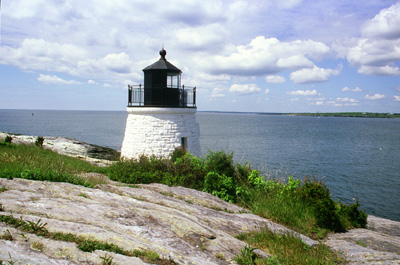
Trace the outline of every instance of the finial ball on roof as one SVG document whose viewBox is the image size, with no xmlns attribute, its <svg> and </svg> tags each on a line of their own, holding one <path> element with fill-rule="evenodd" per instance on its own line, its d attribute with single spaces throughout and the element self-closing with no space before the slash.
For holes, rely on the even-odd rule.
<svg viewBox="0 0 400 265">
<path fill-rule="evenodd" d="M 159 55 L 160 53 L 161 59 L 165 60 L 165 57 L 167 53 L 165 49 L 163 47 L 161 51 L 160 49 Z"/>
</svg>

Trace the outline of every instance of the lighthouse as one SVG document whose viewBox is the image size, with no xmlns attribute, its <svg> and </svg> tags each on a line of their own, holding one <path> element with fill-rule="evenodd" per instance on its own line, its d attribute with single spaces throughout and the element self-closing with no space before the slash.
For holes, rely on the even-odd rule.
<svg viewBox="0 0 400 265">
<path fill-rule="evenodd" d="M 196 156 L 200 156 L 201 152 L 199 138 L 200 134 L 199 130 L 199 126 L 196 120 L 196 87 L 188 87 L 181 84 L 181 77 L 182 71 L 166 60 L 166 52 L 163 48 L 159 53 L 161 58 L 149 66 L 143 69 L 144 75 L 144 85 L 128 85 L 128 103 L 127 110 L 128 114 L 126 124 L 125 132 L 121 150 L 121 156 L 129 159 L 133 158 L 137 158 L 142 155 L 150 156 L 154 155 L 158 157 L 166 157 L 177 148 L 182 148 Z"/>
</svg>

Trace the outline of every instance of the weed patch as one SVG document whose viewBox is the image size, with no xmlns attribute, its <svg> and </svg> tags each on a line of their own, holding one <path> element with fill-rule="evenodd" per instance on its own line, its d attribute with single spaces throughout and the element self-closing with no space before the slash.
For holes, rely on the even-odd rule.
<svg viewBox="0 0 400 265">
<path fill-rule="evenodd" d="M 290 234 L 276 234 L 265 228 L 260 231 L 237 235 L 237 238 L 245 241 L 252 246 L 241 252 L 240 257 L 245 256 L 248 263 L 241 263 L 244 264 L 336 264 L 346 261 L 336 253 L 332 251 L 326 246 L 322 244 L 318 244 L 317 246 L 311 247 L 302 242 L 300 238 Z M 254 255 L 249 252 L 255 248 L 260 249 L 272 255 L 271 257 L 261 263 L 256 263 Z M 252 259 L 254 263 L 249 263 Z"/>
</svg>

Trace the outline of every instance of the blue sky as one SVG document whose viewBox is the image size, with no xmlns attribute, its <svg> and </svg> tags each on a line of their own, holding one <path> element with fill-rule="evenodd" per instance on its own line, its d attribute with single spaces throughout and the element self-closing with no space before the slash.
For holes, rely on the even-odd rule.
<svg viewBox="0 0 400 265">
<path fill-rule="evenodd" d="M 1 5 L 0 91 L 0 109 L 125 110 L 127 103 L 127 85 L 143 83 L 142 69 L 159 59 L 159 50 L 164 46 L 167 51 L 167 59 L 183 71 L 182 83 L 188 86 L 196 86 L 198 90 L 197 104 L 199 111 L 283 112 L 341 112 L 345 111 L 388 112 L 400 112 L 400 1 L 380 0 L 351 1 L 345 0 L 310 1 L 306 0 L 226 0 L 173 0 L 165 2 L 148 0 L 102 0 L 90 1 L 68 0 L 2 0 Z"/>
</svg>

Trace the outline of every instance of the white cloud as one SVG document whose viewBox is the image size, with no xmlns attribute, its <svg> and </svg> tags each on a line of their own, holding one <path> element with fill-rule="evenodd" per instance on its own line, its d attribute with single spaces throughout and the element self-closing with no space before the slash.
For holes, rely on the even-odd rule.
<svg viewBox="0 0 400 265">
<path fill-rule="evenodd" d="M 267 83 L 284 83 L 286 81 L 284 77 L 283 76 L 275 75 L 267 75 L 265 79 Z"/>
<path fill-rule="evenodd" d="M 375 17 L 370 20 L 368 20 L 362 25 L 361 30 L 362 38 L 359 39 L 356 44 L 347 49 L 346 58 L 353 66 L 359 66 L 358 72 L 362 74 L 371 75 L 386 75 L 395 76 L 400 75 L 400 69 L 396 65 L 400 60 L 400 2 L 397 3 L 387 8 L 381 10 Z"/>
<path fill-rule="evenodd" d="M 289 95 L 292 96 L 308 96 L 317 95 L 317 90 L 297 90 L 295 91 L 290 91 L 285 93 Z"/>
<path fill-rule="evenodd" d="M 265 94 L 269 94 L 270 93 L 270 89 L 266 89 L 264 93 Z"/>
<path fill-rule="evenodd" d="M 393 98 L 394 101 L 400 101 L 400 96 L 395 95 Z"/>
<path fill-rule="evenodd" d="M 234 47 L 230 50 L 228 55 L 217 55 L 212 60 L 204 59 L 202 65 L 215 73 L 222 73 L 234 75 L 253 75 L 271 74 L 290 69 L 296 69 L 313 67 L 314 64 L 311 59 L 319 60 L 330 51 L 329 47 L 322 43 L 309 40 L 306 41 L 298 40 L 290 42 L 282 42 L 275 38 L 271 38 L 267 39 L 262 36 L 258 36 L 251 41 L 248 46 L 240 46 Z"/>
<path fill-rule="evenodd" d="M 308 101 L 322 101 L 326 99 L 325 97 L 321 97 L 317 98 L 307 98 Z"/>
<path fill-rule="evenodd" d="M 338 75 L 340 72 L 340 70 L 328 69 L 320 68 L 316 66 L 310 69 L 308 68 L 302 69 L 297 71 L 290 74 L 290 78 L 294 83 L 298 84 L 307 83 L 324 82 L 329 80 L 331 75 Z"/>
<path fill-rule="evenodd" d="M 262 90 L 255 84 L 233 84 L 229 89 L 230 92 L 233 93 L 237 94 L 244 95 L 252 94 L 260 92 Z"/>
<path fill-rule="evenodd" d="M 356 87 L 353 89 L 350 88 L 346 86 L 347 87 L 342 88 L 341 90 L 345 92 L 361 92 L 362 90 L 361 88 L 357 87 Z"/>
<path fill-rule="evenodd" d="M 212 24 L 199 27 L 187 27 L 179 29 L 172 33 L 175 35 L 174 41 L 183 49 L 192 50 L 208 50 L 213 49 L 218 50 L 222 48 L 224 44 L 224 39 L 222 36 L 226 35 L 226 29 L 219 24 Z"/>
<path fill-rule="evenodd" d="M 25 39 L 19 47 L 15 48 L 8 46 L 4 46 L 0 47 L 0 52 L 2 55 L 0 58 L 0 64 L 8 64 L 13 65 L 25 70 L 37 70 L 54 71 L 66 73 L 76 73 L 76 63 L 80 60 L 88 56 L 87 52 L 82 48 L 69 44 L 61 44 L 54 42 L 45 41 L 44 39 Z"/>
<path fill-rule="evenodd" d="M 358 73 L 362 74 L 371 75 L 381 75 L 396 76 L 400 75 L 400 68 L 398 67 L 393 67 L 388 65 L 384 66 L 371 66 L 363 65 L 358 69 Z"/>
<path fill-rule="evenodd" d="M 109 54 L 107 54 L 103 59 L 102 57 L 101 61 L 105 67 L 107 69 L 113 72 L 120 73 L 128 73 L 131 71 L 132 63 L 129 57 L 129 55 L 124 52 L 122 52 L 118 54 L 113 53 Z"/>
<path fill-rule="evenodd" d="M 48 75 L 40 74 L 38 78 L 36 79 L 39 81 L 48 84 L 62 84 L 73 85 L 80 84 L 82 83 L 74 80 L 65 80 L 60 78 L 55 75 Z"/>
<path fill-rule="evenodd" d="M 369 95 L 369 94 L 364 97 L 366 100 L 377 100 L 384 99 L 385 97 L 385 95 L 381 94 L 377 94 Z"/>
<path fill-rule="evenodd" d="M 95 81 L 93 80 L 92 80 L 88 80 L 88 84 L 91 85 L 99 84 Z"/>
<path fill-rule="evenodd" d="M 392 40 L 384 40 L 376 39 L 378 40 L 370 39 L 360 39 L 356 45 L 349 49 L 347 56 L 348 61 L 353 65 L 385 66 L 400 60 L 400 39 Z"/>
<path fill-rule="evenodd" d="M 338 98 L 335 100 L 342 102 L 348 102 L 353 103 L 358 102 L 358 100 L 351 98 Z"/>
<path fill-rule="evenodd" d="M 388 8 L 383 9 L 372 19 L 367 21 L 363 24 L 361 28 L 361 32 L 364 36 L 372 38 L 376 38 L 376 37 L 389 39 L 393 39 L 400 38 L 400 2 L 396 3 Z"/>
</svg>

